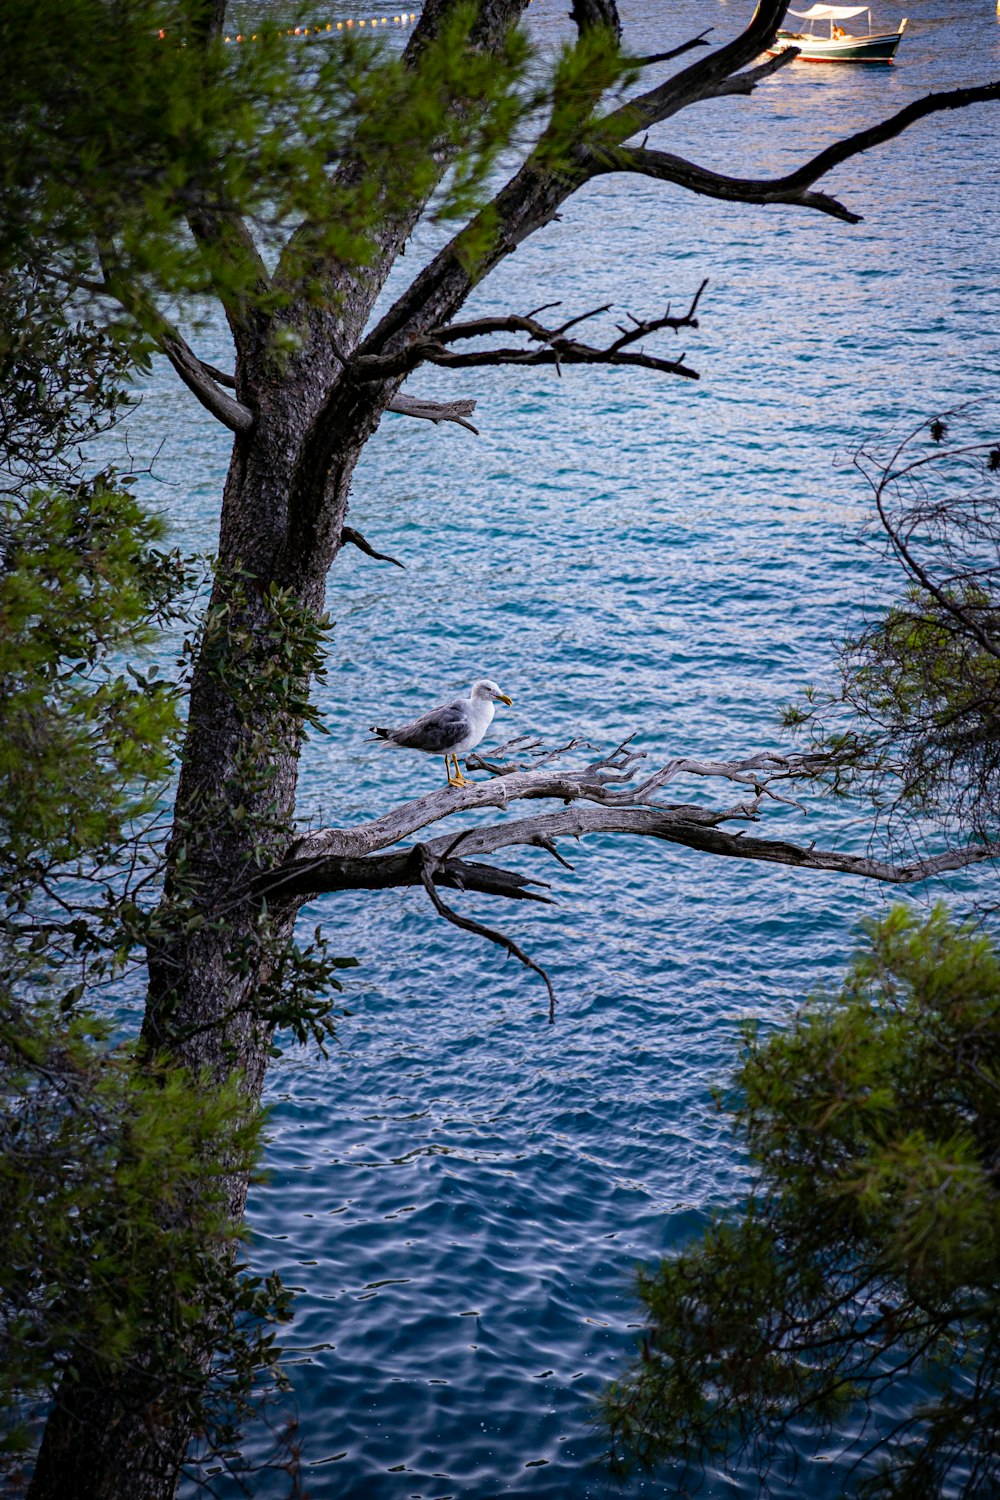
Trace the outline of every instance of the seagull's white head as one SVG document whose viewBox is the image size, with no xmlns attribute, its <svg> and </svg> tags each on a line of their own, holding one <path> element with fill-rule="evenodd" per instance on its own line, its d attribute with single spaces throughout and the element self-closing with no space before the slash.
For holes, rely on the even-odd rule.
<svg viewBox="0 0 1000 1500">
<path fill-rule="evenodd" d="M 512 699 L 504 693 L 494 681 L 487 679 L 479 679 L 471 686 L 470 695 L 471 700 L 483 699 L 494 701 L 498 700 L 510 706 L 512 705 Z"/>
</svg>

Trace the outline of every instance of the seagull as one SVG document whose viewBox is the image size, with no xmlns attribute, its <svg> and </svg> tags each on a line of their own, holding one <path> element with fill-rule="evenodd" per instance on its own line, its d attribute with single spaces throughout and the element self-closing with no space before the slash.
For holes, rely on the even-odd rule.
<svg viewBox="0 0 1000 1500">
<path fill-rule="evenodd" d="M 500 701 L 512 707 L 512 701 L 493 680 L 479 679 L 472 684 L 468 695 L 434 708 L 413 721 L 398 728 L 370 726 L 370 732 L 383 741 L 396 746 L 444 756 L 448 786 L 463 787 L 470 784 L 463 776 L 458 763 L 458 755 L 467 753 L 482 740 L 495 715 L 494 701 Z"/>
</svg>

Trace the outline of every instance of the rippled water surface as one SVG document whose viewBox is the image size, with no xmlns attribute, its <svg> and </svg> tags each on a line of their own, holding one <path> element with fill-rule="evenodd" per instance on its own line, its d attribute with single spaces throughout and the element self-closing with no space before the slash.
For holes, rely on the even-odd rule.
<svg viewBox="0 0 1000 1500">
<path fill-rule="evenodd" d="M 837 171 L 828 185 L 865 218 L 853 227 L 798 210 L 727 207 L 638 180 L 607 178 L 581 194 L 490 281 L 474 308 L 527 310 L 559 298 L 568 314 L 612 301 L 617 317 L 684 305 L 707 276 L 700 329 L 677 342 L 703 376 L 698 384 L 640 372 L 515 370 L 420 374 L 414 394 L 477 396 L 481 437 L 386 417 L 355 479 L 351 518 L 377 546 L 405 560 L 405 574 L 349 554 L 336 566 L 328 600 L 337 625 L 324 704 L 331 735 L 308 746 L 301 777 L 303 818 L 345 825 L 433 786 L 437 764 L 371 751 L 364 726 L 399 720 L 487 673 L 516 700 L 498 729 L 589 738 L 605 748 L 633 731 L 648 754 L 734 754 L 777 744 L 776 707 L 831 668 L 832 648 L 883 582 L 854 538 L 867 498 L 847 459 L 861 439 L 972 397 L 996 397 L 1000 332 L 997 106 L 941 117 Z M 844 965 L 858 918 L 887 897 L 856 882 L 593 838 L 573 853 L 573 873 L 522 859 L 554 882 L 555 908 L 499 910 L 480 898 L 467 908 L 506 925 L 551 973 L 560 998 L 554 1027 L 538 980 L 482 942 L 443 925 L 417 892 L 316 904 L 307 915 L 335 928 L 340 952 L 357 955 L 338 1043 L 327 1061 L 290 1049 L 271 1071 L 270 1180 L 251 1197 L 256 1259 L 300 1290 L 287 1342 L 308 1492 L 319 1500 L 611 1497 L 591 1403 L 635 1343 L 632 1267 L 686 1241 L 714 1207 L 739 1201 L 745 1169 L 709 1094 L 733 1063 L 743 1020 L 773 1022 Z M 789 66 L 749 98 L 705 105 L 655 133 L 654 143 L 740 174 L 776 174 L 926 91 L 998 76 L 1000 31 L 992 0 L 915 0 L 895 70 Z M 168 504 L 186 543 L 210 542 L 228 445 L 160 374 L 134 431 L 169 421 L 159 471 L 176 483 Z M 633 48 L 657 52 L 712 24 L 721 39 L 747 20 L 752 6 L 732 0 L 626 0 L 622 11 Z M 865 838 L 862 817 L 814 805 L 809 816 L 769 817 L 769 829 L 852 848 Z M 835 1444 L 801 1472 L 794 1493 L 837 1494 L 847 1470 Z M 563 0 L 534 0 L 530 26 L 545 47 L 564 35 Z M 754 1493 L 752 1474 L 708 1475 L 707 1496 Z M 617 1491 L 626 1497 L 680 1493 L 670 1474 Z M 255 1482 L 261 1496 L 281 1492 L 274 1475 Z"/>
</svg>

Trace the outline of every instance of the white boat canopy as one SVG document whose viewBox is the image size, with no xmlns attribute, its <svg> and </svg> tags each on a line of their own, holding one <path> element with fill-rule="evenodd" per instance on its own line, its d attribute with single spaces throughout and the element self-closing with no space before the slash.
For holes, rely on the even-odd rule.
<svg viewBox="0 0 1000 1500">
<path fill-rule="evenodd" d="M 857 15 L 871 12 L 867 6 L 848 7 L 823 4 L 815 4 L 805 12 L 797 12 L 790 10 L 786 13 L 800 19 L 819 20 L 829 20 L 833 21 L 852 18 Z"/>
</svg>

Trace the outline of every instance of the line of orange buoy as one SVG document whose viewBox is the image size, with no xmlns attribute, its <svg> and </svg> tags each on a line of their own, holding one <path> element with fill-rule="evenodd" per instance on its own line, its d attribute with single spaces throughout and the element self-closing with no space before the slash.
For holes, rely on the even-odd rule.
<svg viewBox="0 0 1000 1500">
<path fill-rule="evenodd" d="M 391 17 L 380 17 L 357 19 L 350 19 L 320 24 L 312 27 L 299 27 L 288 29 L 285 34 L 289 36 L 316 37 L 356 27 L 363 28 L 367 26 L 374 28 L 391 24 L 398 25 L 408 25 L 417 19 L 417 13 L 402 13 Z M 238 43 L 257 39 L 257 34 L 237 34 L 225 36 L 224 41 L 228 43 Z"/>
<path fill-rule="evenodd" d="M 350 19 L 318 24 L 314 26 L 290 28 L 284 33 L 288 36 L 317 37 L 355 27 L 363 28 L 367 26 L 373 28 L 390 25 L 409 25 L 417 19 L 417 14 L 412 12 L 383 17 Z M 246 34 L 239 33 L 224 36 L 224 42 L 228 44 L 258 40 L 258 33 Z M 166 29 L 159 29 L 158 38 L 162 40 L 166 39 L 167 33 Z"/>
</svg>

